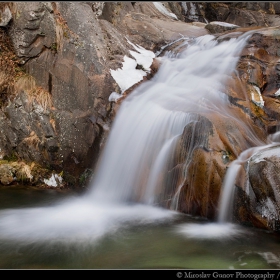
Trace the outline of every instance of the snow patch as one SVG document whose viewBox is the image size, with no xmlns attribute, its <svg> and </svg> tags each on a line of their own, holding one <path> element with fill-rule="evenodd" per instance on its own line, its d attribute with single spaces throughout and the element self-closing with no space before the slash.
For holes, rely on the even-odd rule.
<svg viewBox="0 0 280 280">
<path fill-rule="evenodd" d="M 48 179 L 44 179 L 44 183 L 49 186 L 56 187 L 58 186 L 58 184 L 62 183 L 62 179 L 63 181 L 62 177 L 56 174 L 52 174 L 52 176 Z"/>
<path fill-rule="evenodd" d="M 275 92 L 275 96 L 280 96 L 280 88 Z"/>
<path fill-rule="evenodd" d="M 216 21 L 211 22 L 209 23 L 211 24 L 227 27 L 238 27 L 240 26 L 236 25 L 224 22 Z"/>
<path fill-rule="evenodd" d="M 109 97 L 109 102 L 116 102 L 118 99 L 122 97 L 122 95 L 117 93 L 118 92 L 112 92 Z"/>
<path fill-rule="evenodd" d="M 154 5 L 157 9 L 159 11 L 163 14 L 171 17 L 178 20 L 177 16 L 173 13 L 169 12 L 164 5 L 160 2 L 153 2 Z"/>
<path fill-rule="evenodd" d="M 251 92 L 252 101 L 258 106 L 262 108 L 263 108 L 264 104 L 264 103 L 260 90 L 257 86 L 253 86 L 257 92 L 258 96 L 258 99 L 260 100 L 255 100 L 255 93 L 253 92 Z"/>
<path fill-rule="evenodd" d="M 112 76 L 119 86 L 122 92 L 122 93 L 129 88 L 135 84 L 143 79 L 143 77 L 147 75 L 145 71 L 137 69 L 136 68 L 137 64 L 136 60 L 130 58 L 126 56 L 124 56 L 124 58 L 123 67 L 116 70 L 110 70 L 110 72 Z"/>
<path fill-rule="evenodd" d="M 117 93 L 113 91 L 109 97 L 109 101 L 116 102 L 121 96 L 122 98 L 122 93 L 135 84 L 139 82 L 151 71 L 150 67 L 152 63 L 155 56 L 154 52 L 147 50 L 139 45 L 135 45 L 127 39 L 128 43 L 133 46 L 136 51 L 130 50 L 130 53 L 135 59 L 130 58 L 124 55 L 124 60 L 122 68 L 115 70 L 109 69 L 112 76 L 117 83 L 121 90 L 121 94 Z M 136 69 L 137 66 L 139 66 L 143 69 Z"/>
</svg>

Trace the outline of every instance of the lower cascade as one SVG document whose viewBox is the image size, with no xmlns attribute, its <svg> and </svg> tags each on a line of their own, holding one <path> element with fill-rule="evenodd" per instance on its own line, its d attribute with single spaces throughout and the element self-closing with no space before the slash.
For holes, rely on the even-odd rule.
<svg viewBox="0 0 280 280">
<path fill-rule="evenodd" d="M 240 57 L 240 53 L 252 34 L 248 32 L 238 37 L 218 42 L 212 34 L 196 38 L 186 38 L 180 47 L 185 49 L 179 52 L 170 52 L 160 58 L 161 66 L 153 79 L 141 84 L 124 100 L 119 109 L 95 172 L 88 192 L 84 195 L 53 206 L 46 207 L 0 210 L 0 239 L 27 241 L 58 239 L 62 241 L 77 241 L 81 242 L 85 239 L 97 239 L 106 233 L 116 231 L 122 224 L 133 223 L 154 223 L 174 218 L 181 211 L 185 180 L 191 165 L 193 151 L 203 146 L 205 139 L 188 135 L 189 142 L 185 143 L 188 153 L 175 176 L 166 177 L 176 160 L 178 145 L 187 125 L 201 130 L 209 128 L 198 125 L 202 116 L 216 114 L 220 119 L 235 118 L 246 130 L 247 136 L 256 147 L 242 153 L 239 158 L 232 162 L 226 174 L 220 198 L 218 222 L 204 225 L 208 227 L 205 231 L 209 237 L 228 236 L 233 233 L 240 233 L 240 229 L 229 223 L 232 206 L 235 180 L 243 162 L 248 160 L 259 147 L 268 148 L 276 142 L 265 142 L 257 137 L 252 129 L 236 117 L 232 112 L 228 96 L 225 92 L 225 86 L 235 69 Z M 197 225 L 182 226 L 179 231 L 197 238 L 203 230 Z M 192 197 L 185 200 L 187 210 Z M 187 191 L 192 192 L 192 184 Z"/>
</svg>

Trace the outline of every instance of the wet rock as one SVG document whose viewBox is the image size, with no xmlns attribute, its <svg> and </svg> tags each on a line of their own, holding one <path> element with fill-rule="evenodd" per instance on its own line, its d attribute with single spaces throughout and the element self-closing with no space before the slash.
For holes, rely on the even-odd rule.
<svg viewBox="0 0 280 280">
<path fill-rule="evenodd" d="M 248 165 L 249 184 L 247 187 L 247 194 L 250 199 L 250 203 L 252 214 L 257 217 L 261 217 L 266 223 L 266 227 L 272 230 L 280 230 L 277 226 L 277 222 L 280 218 L 279 214 L 280 212 L 280 179 L 278 170 L 280 166 L 280 159 L 279 146 L 268 148 L 260 151 L 250 158 Z"/>
<path fill-rule="evenodd" d="M 212 219 L 216 218 L 219 199 L 221 188 L 226 171 L 232 161 L 236 159 L 241 152 L 255 144 L 253 135 L 264 139 L 264 133 L 257 127 L 249 132 L 246 129 L 246 116 L 242 113 L 238 115 L 239 119 L 232 118 L 222 118 L 214 114 L 210 115 L 206 114 L 198 116 L 196 121 L 192 122 L 185 127 L 183 134 L 178 144 L 176 154 L 174 161 L 166 180 L 167 184 L 166 188 L 170 193 L 169 197 L 174 197 L 179 193 L 176 209 L 183 212 Z M 174 188 L 174 178 L 177 183 Z M 254 127 L 253 123 L 250 124 Z"/>
</svg>

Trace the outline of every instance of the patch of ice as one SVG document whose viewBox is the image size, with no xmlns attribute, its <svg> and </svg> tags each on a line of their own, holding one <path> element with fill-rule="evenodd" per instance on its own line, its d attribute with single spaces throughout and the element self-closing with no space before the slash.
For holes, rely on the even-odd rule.
<svg viewBox="0 0 280 280">
<path fill-rule="evenodd" d="M 115 92 L 112 92 L 109 97 L 109 102 L 116 102 L 120 97 L 121 99 L 122 95 Z"/>
<path fill-rule="evenodd" d="M 275 96 L 280 96 L 280 88 L 275 92 Z"/>
<path fill-rule="evenodd" d="M 265 162 L 266 160 L 262 158 L 258 158 L 253 161 L 256 163 Z"/>
<path fill-rule="evenodd" d="M 134 49 L 138 52 L 132 51 L 130 51 L 130 54 L 135 58 L 138 65 L 142 65 L 142 66 L 145 70 L 149 72 L 151 70 L 150 67 L 155 57 L 155 53 L 142 47 L 138 45 L 137 46 L 131 42 L 127 39 L 127 42 L 134 47 Z"/>
<path fill-rule="evenodd" d="M 212 24 L 228 27 L 238 27 L 240 26 L 236 25 L 224 22 L 216 21 L 214 21 L 212 22 L 209 23 Z"/>
<path fill-rule="evenodd" d="M 173 13 L 170 13 L 166 8 L 161 2 L 153 2 L 154 5 L 157 9 L 158 10 L 163 14 L 169 16 L 178 20 L 177 16 Z"/>
<path fill-rule="evenodd" d="M 110 72 L 112 76 L 115 80 L 119 86 L 122 92 L 122 93 L 129 88 L 135 84 L 143 79 L 143 77 L 147 75 L 147 73 L 146 72 L 142 70 L 136 69 L 137 64 L 136 60 L 130 58 L 126 56 L 124 56 L 124 58 L 123 67 L 116 70 L 110 70 Z"/>
<path fill-rule="evenodd" d="M 147 75 L 150 71 L 150 67 L 152 63 L 155 56 L 154 52 L 148 50 L 138 45 L 134 44 L 127 39 L 128 43 L 133 46 L 136 51 L 130 51 L 130 53 L 135 59 L 130 58 L 124 55 L 124 60 L 122 68 L 115 70 L 110 69 L 110 73 L 121 89 L 122 93 L 129 88 L 143 79 L 143 77 Z M 115 101 L 123 96 L 113 92 L 109 97 L 109 101 Z M 143 69 L 136 69 L 137 65 L 141 65 Z"/>
<path fill-rule="evenodd" d="M 62 177 L 56 174 L 52 174 L 52 176 L 48 179 L 44 179 L 44 183 L 49 186 L 56 187 L 57 187 L 58 183 L 62 183 L 62 179 L 63 181 Z"/>
<path fill-rule="evenodd" d="M 259 99 L 260 100 L 255 100 L 255 97 L 254 92 L 251 92 L 252 101 L 258 106 L 262 108 L 263 108 L 264 104 L 264 103 L 260 90 L 257 86 L 253 86 L 257 92 Z"/>
</svg>

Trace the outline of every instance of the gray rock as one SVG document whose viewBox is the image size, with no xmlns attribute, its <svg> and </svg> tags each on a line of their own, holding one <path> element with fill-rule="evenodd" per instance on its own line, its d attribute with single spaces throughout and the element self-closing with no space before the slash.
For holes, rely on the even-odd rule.
<svg viewBox="0 0 280 280">
<path fill-rule="evenodd" d="M 20 57 L 22 58 L 23 65 L 29 59 L 38 55 L 42 52 L 45 47 L 49 47 L 56 42 L 56 37 L 55 24 L 54 19 L 52 14 L 53 12 L 50 2 L 14 2 L 12 13 L 13 15 L 13 23 L 10 29 L 9 28 L 9 33 L 12 39 L 16 53 Z"/>
<path fill-rule="evenodd" d="M 4 27 L 8 25 L 8 24 L 12 18 L 12 15 L 10 10 L 8 6 L 5 6 L 4 9 L 1 9 L 0 14 L 0 26 Z"/>
</svg>

